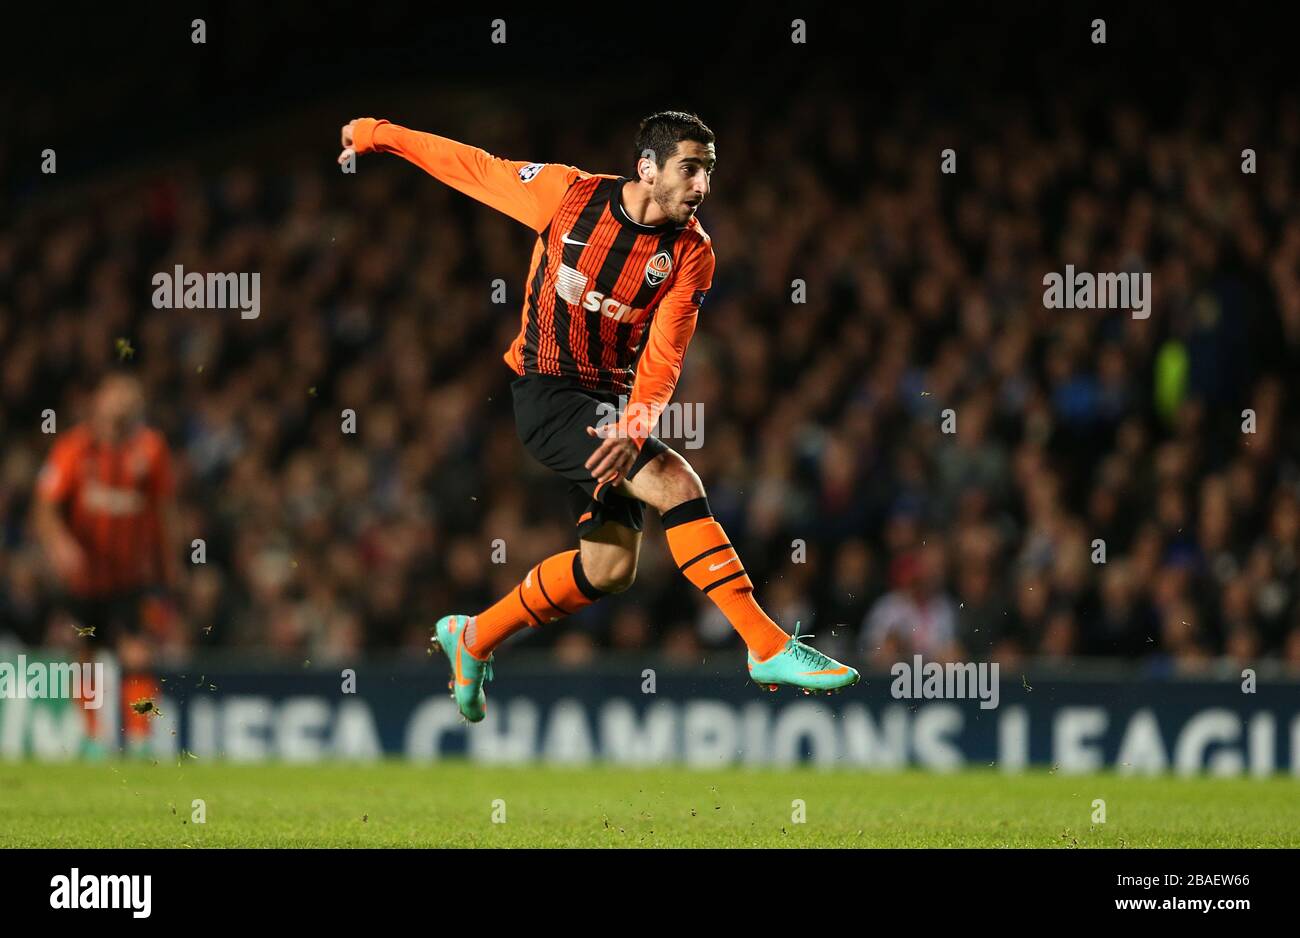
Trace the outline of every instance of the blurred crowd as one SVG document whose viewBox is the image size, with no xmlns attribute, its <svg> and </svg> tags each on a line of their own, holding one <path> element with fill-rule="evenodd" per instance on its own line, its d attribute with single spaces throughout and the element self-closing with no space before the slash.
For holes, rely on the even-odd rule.
<svg viewBox="0 0 1300 938">
<path fill-rule="evenodd" d="M 1294 217 L 1300 121 L 1296 107 L 1191 108 L 1174 129 L 1153 126 L 1139 109 L 1117 104 L 1087 125 L 1061 102 L 999 103 L 991 121 L 934 119 L 913 99 L 882 112 L 827 93 L 789 108 L 742 106 L 701 115 L 717 134 L 718 167 L 700 221 L 712 237 L 718 266 L 675 400 L 703 405 L 703 447 L 685 450 L 774 619 L 845 660 L 884 667 L 901 658 L 1120 657 L 1179 672 L 1275 659 L 1300 673 L 1300 428 L 1294 378 L 1300 375 L 1300 223 Z M 336 171 L 333 125 L 288 156 L 256 155 L 213 170 L 182 159 L 93 187 L 69 207 L 13 219 L 0 236 L 0 631 L 34 644 L 75 639 L 29 525 L 33 484 L 54 437 L 41 432 L 41 411 L 54 409 L 61 429 L 81 418 L 92 387 L 109 370 L 129 370 L 145 384 L 149 422 L 164 433 L 174 451 L 183 572 L 165 655 L 216 647 L 326 662 L 373 651 L 424 655 L 438 615 L 477 612 L 515 584 L 538 559 L 575 543 L 560 481 L 529 460 L 515 434 L 503 352 L 517 330 L 531 234 L 393 157 L 363 156 L 355 176 Z M 577 665 L 606 649 L 655 649 L 688 662 L 740 644 L 724 620 L 676 572 L 652 517 L 635 586 L 520 642 Z M 411 125 L 474 143 L 508 158 L 568 162 L 594 172 L 631 173 L 636 113 L 612 111 L 558 135 L 516 103 L 500 102 L 489 119 Z M 1042 276 L 1069 264 L 1081 271 L 1151 271 L 1155 293 L 1148 320 L 1124 311 L 1044 308 Z M 188 271 L 260 272 L 262 311 L 153 309 L 151 277 L 180 263 Z M 956 173 L 940 173 L 941 150 L 955 149 Z M 1242 149 L 1257 151 L 1257 172 L 1242 172 Z M 192 539 L 205 540 L 206 563 L 191 563 Z M 344 408 L 356 412 L 356 433 L 344 433 Z"/>
</svg>

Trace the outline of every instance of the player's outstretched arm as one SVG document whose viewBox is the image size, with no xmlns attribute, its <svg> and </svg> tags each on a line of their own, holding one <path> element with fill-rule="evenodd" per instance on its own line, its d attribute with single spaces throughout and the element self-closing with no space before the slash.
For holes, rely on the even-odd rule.
<svg viewBox="0 0 1300 938">
<path fill-rule="evenodd" d="M 498 158 L 481 149 L 433 134 L 408 129 L 381 119 L 358 118 L 343 125 L 341 135 L 342 151 L 337 159 L 340 164 L 367 152 L 385 152 L 401 156 L 453 188 L 504 213 L 539 232 L 545 229 L 569 186 L 578 179 L 589 175 L 574 167 L 561 164 L 539 164 Z"/>
</svg>

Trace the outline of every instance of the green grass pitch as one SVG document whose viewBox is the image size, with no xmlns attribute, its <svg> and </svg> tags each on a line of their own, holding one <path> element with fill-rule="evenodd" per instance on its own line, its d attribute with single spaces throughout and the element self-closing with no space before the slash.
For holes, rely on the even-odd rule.
<svg viewBox="0 0 1300 938">
<path fill-rule="evenodd" d="M 991 769 L 954 774 L 827 772 L 810 769 L 693 771 L 685 769 L 482 767 L 457 761 L 422 765 L 388 762 L 370 765 L 229 765 L 187 761 L 78 764 L 0 763 L 0 844 L 10 847 L 1034 847 L 1300 847 L 1300 779 L 1125 778 L 1112 775 L 1064 776 L 1043 771 L 1007 777 Z M 192 823 L 193 799 L 205 801 L 206 824 Z M 1105 800 L 1106 823 L 1092 823 L 1094 798 Z M 796 798 L 803 802 L 806 821 L 795 822 Z"/>
</svg>

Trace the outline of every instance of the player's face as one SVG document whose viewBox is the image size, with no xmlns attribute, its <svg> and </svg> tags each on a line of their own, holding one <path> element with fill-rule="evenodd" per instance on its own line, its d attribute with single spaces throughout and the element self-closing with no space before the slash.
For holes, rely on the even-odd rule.
<svg viewBox="0 0 1300 938">
<path fill-rule="evenodd" d="M 674 224 L 683 224 L 692 217 L 710 190 L 710 177 L 716 160 L 714 145 L 687 140 L 679 143 L 675 154 L 667 160 L 662 171 L 658 172 L 653 185 L 652 198 Z"/>
<path fill-rule="evenodd" d="M 92 418 L 97 437 L 107 442 L 119 442 L 129 436 L 139 422 L 143 409 L 143 401 L 138 388 L 133 383 L 109 381 L 101 388 L 95 398 Z"/>
</svg>

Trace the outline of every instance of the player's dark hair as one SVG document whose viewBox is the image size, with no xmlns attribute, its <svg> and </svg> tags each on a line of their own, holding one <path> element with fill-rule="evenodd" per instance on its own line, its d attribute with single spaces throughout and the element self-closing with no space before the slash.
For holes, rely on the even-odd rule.
<svg viewBox="0 0 1300 938">
<path fill-rule="evenodd" d="M 668 160 L 674 156 L 681 141 L 689 140 L 704 144 L 713 143 L 716 137 L 696 114 L 680 111 L 662 111 L 644 118 L 641 122 L 635 139 L 634 164 L 651 152 L 658 168 L 662 170 Z"/>
</svg>

